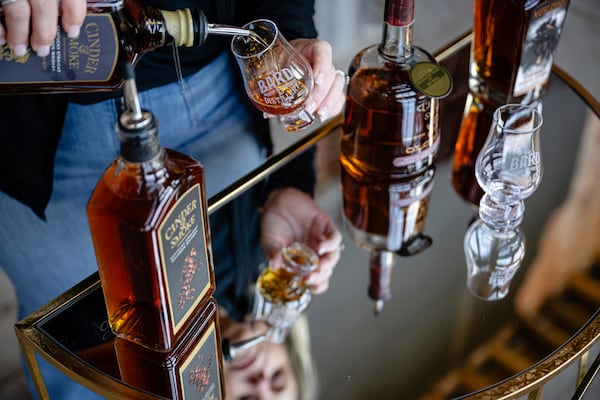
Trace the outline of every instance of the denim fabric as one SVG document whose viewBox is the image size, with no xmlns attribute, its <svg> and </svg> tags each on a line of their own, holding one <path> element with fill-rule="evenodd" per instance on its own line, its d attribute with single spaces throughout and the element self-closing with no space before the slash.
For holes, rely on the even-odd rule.
<svg viewBox="0 0 600 400">
<path fill-rule="evenodd" d="M 42 221 L 27 207 L 0 192 L 0 265 L 4 268 L 16 289 L 19 319 L 31 313 L 97 270 L 96 262 L 87 223 L 85 205 L 98 180 L 108 165 L 118 155 L 119 143 L 114 130 L 118 115 L 115 100 L 109 100 L 91 105 L 70 104 L 55 162 L 54 190 L 46 211 L 47 221 Z M 253 117 L 243 101 L 245 94 L 237 87 L 232 75 L 237 73 L 228 55 L 224 53 L 200 72 L 185 79 L 182 84 L 177 83 L 139 93 L 141 106 L 154 114 L 159 123 L 159 139 L 163 147 L 176 149 L 199 160 L 205 167 L 207 192 L 209 197 L 258 165 L 265 159 L 266 152 L 252 132 L 256 130 Z M 45 365 L 42 370 L 52 399 L 68 400 L 73 399 L 81 400 L 99 398 Z"/>
</svg>

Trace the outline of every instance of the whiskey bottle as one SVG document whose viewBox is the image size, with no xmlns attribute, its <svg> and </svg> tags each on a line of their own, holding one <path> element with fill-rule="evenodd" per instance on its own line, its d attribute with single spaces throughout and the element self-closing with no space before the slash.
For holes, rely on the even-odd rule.
<svg viewBox="0 0 600 400">
<path fill-rule="evenodd" d="M 439 114 L 439 99 L 451 92 L 452 80 L 448 72 L 438 64 L 432 55 L 413 44 L 414 0 L 386 0 L 385 4 L 383 33 L 381 42 L 361 50 L 353 59 L 349 68 L 350 81 L 347 90 L 340 159 L 343 173 L 344 210 L 348 228 L 358 245 L 366 247 L 375 252 L 398 252 L 403 244 L 403 208 L 394 203 L 410 193 L 408 187 L 432 174 L 440 139 L 438 122 Z M 385 265 L 391 264 L 392 256 L 372 256 L 371 260 L 388 261 Z M 378 265 L 374 270 L 391 271 L 387 266 Z M 382 303 L 376 299 L 379 312 Z M 399 212 L 392 216 L 391 210 Z"/>
<path fill-rule="evenodd" d="M 87 13 L 78 38 L 69 38 L 58 23 L 56 37 L 47 56 L 39 57 L 29 51 L 23 56 L 16 57 L 6 45 L 0 46 L 0 94 L 12 94 L 93 91 L 110 91 L 120 88 L 123 83 L 123 64 L 128 61 L 135 65 L 144 54 L 159 47 L 171 45 L 189 47 L 202 45 L 208 34 L 247 35 L 247 30 L 221 25 L 207 23 L 204 13 L 198 9 L 191 10 L 187 8 L 173 11 L 160 10 L 152 7 L 140 4 L 135 0 L 88 0 Z"/>
<path fill-rule="evenodd" d="M 551 72 L 554 53 L 558 45 L 570 0 L 513 0 L 509 1 L 489 0 L 474 0 L 473 40 L 471 46 L 470 90 L 498 104 L 515 103 L 528 103 L 532 100 L 540 97 Z"/>
<path fill-rule="evenodd" d="M 494 111 L 498 106 L 485 99 L 480 97 L 473 93 L 468 92 L 465 108 L 458 135 L 456 140 L 453 158 L 451 182 L 456 192 L 461 198 L 477 207 L 484 192 L 477 182 L 475 175 L 475 166 L 477 157 L 488 135 L 492 124 Z"/>
<path fill-rule="evenodd" d="M 274 265 L 270 264 L 262 271 L 257 280 L 255 288 L 255 296 L 253 306 L 253 319 L 265 321 L 270 325 L 269 339 L 274 342 L 283 343 L 289 329 L 309 305 L 312 295 L 306 283 L 307 276 L 319 266 L 319 257 L 312 249 L 305 245 L 296 242 L 283 248 L 281 252 L 283 261 L 281 265 Z"/>
<path fill-rule="evenodd" d="M 117 131 L 121 144 L 120 154 L 108 167 L 95 188 L 87 204 L 87 213 L 111 329 L 118 336 L 155 350 L 165 351 L 171 348 L 174 342 L 214 290 L 214 276 L 206 202 L 203 166 L 197 161 L 181 153 L 161 147 L 157 137 L 157 122 L 152 113 L 141 109 L 139 102 L 131 64 L 126 64 L 128 72 L 124 89 L 126 109 L 119 117 Z"/>
<path fill-rule="evenodd" d="M 163 352 L 153 350 L 117 336 L 114 341 L 114 347 L 121 379 L 125 383 L 156 395 L 171 399 L 211 399 L 218 400 L 224 398 L 224 386 L 222 366 L 222 352 L 218 319 L 218 306 L 214 299 L 210 298 L 203 308 L 194 316 L 191 326 L 169 351 Z"/>
</svg>

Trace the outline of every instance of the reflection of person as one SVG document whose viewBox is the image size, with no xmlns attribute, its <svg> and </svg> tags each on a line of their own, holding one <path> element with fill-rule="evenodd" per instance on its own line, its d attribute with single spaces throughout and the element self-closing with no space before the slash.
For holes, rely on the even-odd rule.
<svg viewBox="0 0 600 400">
<path fill-rule="evenodd" d="M 96 264 L 85 213 L 85 205 L 102 172 L 118 153 L 119 145 L 114 129 L 119 109 L 119 93 L 88 93 L 72 95 L 18 96 L 0 97 L 0 116 L 4 122 L 3 131 L 15 133 L 2 136 L 0 148 L 0 218 L 6 222 L 0 229 L 0 262 L 16 288 L 20 318 L 26 316 L 95 271 Z M 172 48 L 162 48 L 145 55 L 135 69 L 141 105 L 154 113 L 159 123 L 159 138 L 163 146 L 176 149 L 201 161 L 205 167 L 208 196 L 213 195 L 262 162 L 272 149 L 267 120 L 250 104 L 240 83 L 239 74 L 228 52 L 229 39 L 210 36 L 201 48 L 180 48 L 179 59 L 183 79 L 178 83 Z M 310 279 L 316 293 L 324 290 L 339 255 L 340 232 L 311 197 L 314 184 L 314 149 L 309 149 L 265 181 L 210 216 L 215 267 L 217 300 L 235 318 L 241 319 L 249 309 L 248 289 L 258 273 L 257 266 L 265 257 L 257 243 L 262 243 L 268 257 L 277 254 L 278 247 L 295 240 L 306 242 L 321 254 L 321 266 Z M 316 83 L 310 106 L 322 120 L 337 114 L 343 105 L 343 78 L 335 73 L 330 46 L 317 38 L 312 19 L 314 8 L 312 0 L 288 2 L 276 0 L 251 1 L 219 0 L 184 1 L 146 0 L 147 4 L 160 8 L 201 7 L 210 21 L 238 25 L 257 18 L 270 18 L 278 24 L 282 32 L 307 58 L 312 66 Z M 40 56 L 46 55 L 56 29 L 57 6 L 38 0 L 3 1 L 5 24 L 0 30 L 0 39 L 17 55 L 27 51 L 27 43 Z M 43 367 L 43 374 L 52 399 L 85 399 L 95 397 L 90 392 L 73 383 L 51 368 Z M 60 3 L 63 28 L 72 36 L 76 36 L 85 10 L 85 0 L 64 0 Z"/>
<path fill-rule="evenodd" d="M 268 341 L 264 341 L 246 350 L 242 351 L 231 361 L 224 364 L 224 375 L 226 400 L 249 399 L 289 399 L 310 400 L 316 398 L 317 386 L 317 378 L 311 352 L 308 325 L 306 317 L 300 317 L 293 325 L 284 343 L 280 344 Z M 237 322 L 221 314 L 220 319 L 222 336 L 233 342 L 246 340 L 266 333 L 268 327 L 261 323 Z"/>
</svg>

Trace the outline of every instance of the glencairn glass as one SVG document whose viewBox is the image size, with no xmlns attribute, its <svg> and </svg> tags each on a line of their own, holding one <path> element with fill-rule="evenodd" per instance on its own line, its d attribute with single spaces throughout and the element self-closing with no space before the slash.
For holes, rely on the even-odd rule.
<svg viewBox="0 0 600 400">
<path fill-rule="evenodd" d="M 541 107 L 541 103 L 537 105 L 506 104 L 496 109 L 489 134 L 476 162 L 476 179 L 485 193 L 479 202 L 479 217 L 467 230 L 464 240 L 464 248 L 467 265 L 467 286 L 471 293 L 477 297 L 488 300 L 498 300 L 504 298 L 508 293 L 510 282 L 521 264 L 525 253 L 525 238 L 520 228 L 525 208 L 524 199 L 530 196 L 540 184 L 543 170 L 541 156 L 540 142 L 541 114 L 537 107 Z"/>
<path fill-rule="evenodd" d="M 270 325 L 269 338 L 272 342 L 282 343 L 294 322 L 299 318 L 309 305 L 312 298 L 311 292 L 306 283 L 307 276 L 319 266 L 319 257 L 312 249 L 305 245 L 296 242 L 283 248 L 282 253 L 283 263 L 279 266 L 270 264 L 262 271 L 257 280 L 255 288 L 255 293 L 252 316 L 255 321 L 265 321 Z"/>
<path fill-rule="evenodd" d="M 251 31 L 249 36 L 240 35 L 234 36 L 231 43 L 231 47 L 240 68 L 247 94 L 254 105 L 267 114 L 276 115 L 282 127 L 289 132 L 301 130 L 309 126 L 315 121 L 315 117 L 305 109 L 305 103 L 313 89 L 314 83 L 311 66 L 305 58 L 291 46 L 279 31 L 275 23 L 265 19 L 259 19 L 246 24 L 243 28 Z"/>
<path fill-rule="evenodd" d="M 519 225 L 522 220 L 524 209 L 523 200 L 531 195 L 537 188 L 541 182 L 543 169 L 541 156 L 540 135 L 542 120 L 541 114 L 534 105 L 506 104 L 496 109 L 489 134 L 476 160 L 476 179 L 485 193 L 480 201 L 479 208 L 479 215 L 488 222 L 507 227 Z"/>
<path fill-rule="evenodd" d="M 521 264 L 525 254 L 525 238 L 519 227 L 503 231 L 496 230 L 481 219 L 477 219 L 469 228 L 465 234 L 464 247 L 467 265 L 467 287 L 471 293 L 478 298 L 491 301 L 503 299 L 508 294 L 511 281 Z"/>
</svg>

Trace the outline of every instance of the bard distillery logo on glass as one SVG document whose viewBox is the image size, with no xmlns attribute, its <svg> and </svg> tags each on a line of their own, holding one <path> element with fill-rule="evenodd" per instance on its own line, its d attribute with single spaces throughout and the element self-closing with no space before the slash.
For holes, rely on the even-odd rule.
<svg viewBox="0 0 600 400">
<path fill-rule="evenodd" d="M 264 79 L 259 79 L 255 82 L 258 88 L 264 104 L 271 105 L 280 105 L 288 107 L 293 104 L 305 87 L 297 80 L 292 69 L 290 68 L 283 68 L 282 70 L 269 73 Z"/>
</svg>

